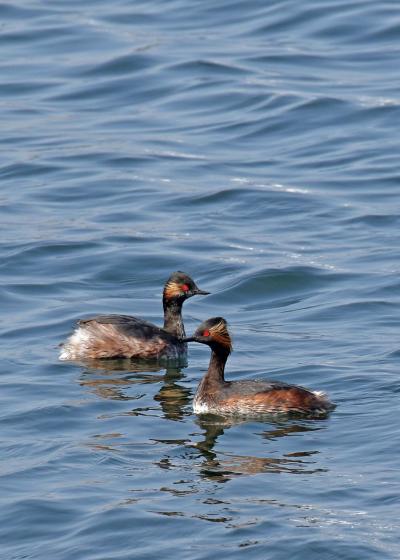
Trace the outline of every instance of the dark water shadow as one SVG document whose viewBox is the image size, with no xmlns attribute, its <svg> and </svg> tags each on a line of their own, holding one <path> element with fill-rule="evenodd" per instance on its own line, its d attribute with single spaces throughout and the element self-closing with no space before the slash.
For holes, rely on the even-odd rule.
<svg viewBox="0 0 400 560">
<path fill-rule="evenodd" d="M 100 398 L 125 401 L 136 400 L 138 397 L 132 397 L 128 391 L 132 386 L 158 383 L 162 386 L 153 398 L 158 402 L 165 418 L 176 421 L 183 419 L 185 407 L 190 403 L 191 393 L 190 389 L 177 382 L 185 377 L 181 370 L 188 364 L 182 361 L 178 362 L 161 363 L 157 361 L 120 359 L 112 360 L 94 360 L 85 363 L 85 368 L 81 374 L 79 382 L 81 386 L 88 388 Z M 142 415 L 154 410 L 154 407 L 137 407 L 126 413 L 133 416 Z"/>
<path fill-rule="evenodd" d="M 225 418 L 212 415 L 205 415 L 198 418 L 196 422 L 203 431 L 204 439 L 194 445 L 204 459 L 199 468 L 200 477 L 223 483 L 239 475 L 251 475 L 268 472 L 274 473 L 309 474 L 328 471 L 328 469 L 319 467 L 313 457 L 319 453 L 318 449 L 304 450 L 298 452 L 284 453 L 280 456 L 273 455 L 264 457 L 216 451 L 215 447 L 219 438 L 223 436 L 227 430 L 247 424 L 250 420 Z M 270 418 L 267 422 L 260 424 L 261 430 L 256 433 L 265 440 L 274 440 L 298 434 L 325 429 L 325 425 L 320 420 L 282 419 L 277 420 Z"/>
<path fill-rule="evenodd" d="M 153 440 L 172 448 L 180 455 L 183 447 L 184 462 L 189 461 L 202 479 L 220 483 L 224 483 L 238 476 L 268 473 L 311 474 L 325 472 L 329 469 L 321 467 L 316 456 L 320 453 L 313 440 L 313 448 L 305 450 L 299 439 L 299 451 L 276 453 L 276 445 L 269 455 L 258 456 L 241 453 L 220 451 L 216 449 L 217 443 L 223 439 L 227 431 L 232 429 L 241 430 L 244 438 L 249 436 L 248 429 L 252 423 L 253 433 L 267 443 L 292 436 L 326 429 L 327 416 L 313 419 L 279 416 L 267 416 L 260 418 L 224 417 L 213 415 L 202 415 L 195 417 L 195 423 L 202 429 L 202 439 L 196 443 L 185 438 L 175 438 L 172 428 L 170 439 Z M 79 383 L 102 399 L 137 402 L 137 396 L 132 396 L 131 390 L 133 386 L 142 386 L 155 383 L 161 386 L 153 398 L 158 404 L 132 408 L 128 411 L 124 410 L 123 414 L 130 416 L 152 416 L 174 421 L 185 421 L 192 417 L 188 411 L 192 398 L 192 390 L 178 382 L 186 377 L 178 365 L 163 365 L 157 362 L 120 360 L 99 360 L 95 362 L 87 363 L 80 376 Z M 173 468 L 169 451 L 155 463 L 162 469 Z"/>
</svg>

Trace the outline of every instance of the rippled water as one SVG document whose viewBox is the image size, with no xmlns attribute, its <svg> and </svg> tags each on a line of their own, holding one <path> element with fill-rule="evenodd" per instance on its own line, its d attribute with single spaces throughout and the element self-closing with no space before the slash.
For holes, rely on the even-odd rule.
<svg viewBox="0 0 400 560">
<path fill-rule="evenodd" d="M 292 0 L 146 1 L 7 1 L 0 3 L 1 135 L 0 171 L 1 277 L 1 488 L 0 533 L 3 559 L 95 560 L 236 558 L 244 554 L 248 560 L 394 559 L 399 557 L 399 394 L 400 340 L 399 96 L 400 16 L 397 2 Z M 191 413 L 192 396 L 210 357 L 206 347 L 191 345 L 188 367 L 178 369 L 121 361 L 84 365 L 57 362 L 57 345 L 67 336 L 77 318 L 96 312 L 132 313 L 160 323 L 162 283 L 176 269 L 187 271 L 211 296 L 191 300 L 184 306 L 187 333 L 209 316 L 224 315 L 231 325 L 236 349 L 228 364 L 228 378 L 270 377 L 326 391 L 339 406 L 328 419 L 316 421 L 299 419 L 231 424 L 215 418 L 198 418 Z"/>
</svg>

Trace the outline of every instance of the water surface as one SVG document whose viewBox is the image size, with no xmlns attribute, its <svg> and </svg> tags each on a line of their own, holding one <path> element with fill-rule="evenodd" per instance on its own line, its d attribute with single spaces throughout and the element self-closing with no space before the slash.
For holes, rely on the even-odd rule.
<svg viewBox="0 0 400 560">
<path fill-rule="evenodd" d="M 400 16 L 395 1 L 257 1 L 83 1 L 0 3 L 1 137 L 0 167 L 1 365 L 1 487 L 0 534 L 3 558 L 53 560 L 203 559 L 225 558 L 315 560 L 386 560 L 399 558 L 399 422 L 400 230 L 399 226 Z M 188 334 L 205 318 L 221 314 L 229 321 L 236 349 L 228 363 L 228 378 L 270 377 L 326 391 L 339 406 L 327 420 L 281 419 L 236 423 L 192 415 L 192 396 L 208 362 L 208 348 L 192 344 L 187 367 L 168 367 L 125 361 L 90 364 L 60 363 L 57 348 L 78 318 L 95 313 L 131 313 L 161 324 L 161 285 L 178 268 L 189 273 L 211 296 L 189 300 L 183 310 Z"/>
</svg>

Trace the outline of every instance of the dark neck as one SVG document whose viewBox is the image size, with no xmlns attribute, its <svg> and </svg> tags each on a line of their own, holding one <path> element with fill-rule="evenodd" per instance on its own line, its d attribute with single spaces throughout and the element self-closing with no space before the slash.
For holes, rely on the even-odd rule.
<svg viewBox="0 0 400 560">
<path fill-rule="evenodd" d="M 203 382 L 209 385 L 219 385 L 225 383 L 224 375 L 224 371 L 226 362 L 229 355 L 228 351 L 219 346 L 216 348 L 212 348 L 211 356 L 207 373 L 203 379 Z"/>
<path fill-rule="evenodd" d="M 182 318 L 182 303 L 178 302 L 174 302 L 166 303 L 164 299 L 163 303 L 164 311 L 164 330 L 178 338 L 182 338 L 186 337 Z"/>
</svg>

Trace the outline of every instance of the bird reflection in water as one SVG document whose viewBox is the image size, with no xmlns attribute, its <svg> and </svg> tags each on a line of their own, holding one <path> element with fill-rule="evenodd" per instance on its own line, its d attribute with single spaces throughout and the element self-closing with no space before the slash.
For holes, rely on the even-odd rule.
<svg viewBox="0 0 400 560">
<path fill-rule="evenodd" d="M 223 437 L 228 429 L 242 429 L 250 421 L 239 417 L 223 417 L 212 415 L 202 415 L 195 418 L 195 422 L 201 428 L 203 440 L 197 442 L 172 439 L 165 440 L 152 439 L 162 445 L 180 447 L 187 450 L 183 454 L 192 465 L 196 465 L 201 478 L 219 482 L 225 482 L 237 476 L 267 473 L 311 474 L 328 470 L 317 465 L 317 461 L 312 457 L 319 453 L 316 449 L 283 453 L 277 457 L 275 450 L 268 456 L 256 456 L 226 452 L 215 449 L 218 439 Z M 124 360 L 119 359 L 87 363 L 80 380 L 81 385 L 88 388 L 101 398 L 124 401 L 135 400 L 144 395 L 132 396 L 131 387 L 156 383 L 162 385 L 153 398 L 160 406 L 137 407 L 123 413 L 134 416 L 145 415 L 160 416 L 160 407 L 164 418 L 172 421 L 189 420 L 192 395 L 191 389 L 178 383 L 183 378 L 182 367 L 163 365 L 156 362 Z M 314 419 L 270 417 L 258 420 L 252 419 L 251 423 L 257 422 L 257 435 L 265 440 L 275 441 L 280 438 L 317 431 L 326 428 L 325 418 Z M 161 468 L 166 469 L 173 468 L 168 454 L 155 463 Z M 247 430 L 242 436 L 248 438 Z M 201 462 L 197 462 L 200 454 Z"/>
<path fill-rule="evenodd" d="M 81 386 L 87 387 L 98 396 L 104 399 L 120 400 L 122 401 L 137 400 L 141 395 L 132 396 L 128 391 L 134 386 L 150 384 L 161 384 L 161 388 L 154 397 L 155 401 L 159 402 L 165 418 L 172 420 L 181 420 L 184 415 L 184 410 L 191 402 L 191 393 L 190 389 L 179 384 L 179 379 L 185 378 L 181 370 L 187 365 L 182 363 L 171 365 L 154 361 L 144 360 L 135 361 L 127 359 L 114 359 L 112 360 L 93 360 L 85 362 L 85 369 L 82 373 L 80 381 Z M 146 414 L 146 412 L 154 411 L 154 407 L 138 407 L 125 414 L 138 415 Z"/>
<path fill-rule="evenodd" d="M 279 458 L 275 455 L 270 457 L 260 457 L 221 452 L 214 450 L 217 441 L 227 430 L 245 423 L 245 420 L 223 418 L 212 415 L 198 417 L 197 423 L 204 432 L 204 439 L 192 445 L 200 452 L 203 459 L 200 468 L 200 475 L 205 478 L 220 482 L 225 482 L 237 476 L 270 472 L 273 473 L 312 474 L 318 472 L 323 472 L 327 470 L 313 465 L 312 456 L 318 454 L 317 450 L 302 451 L 282 454 Z M 320 430 L 325 427 L 317 420 L 276 420 L 270 419 L 262 425 L 269 427 L 258 434 L 266 440 L 274 440 L 296 434 Z"/>
</svg>

